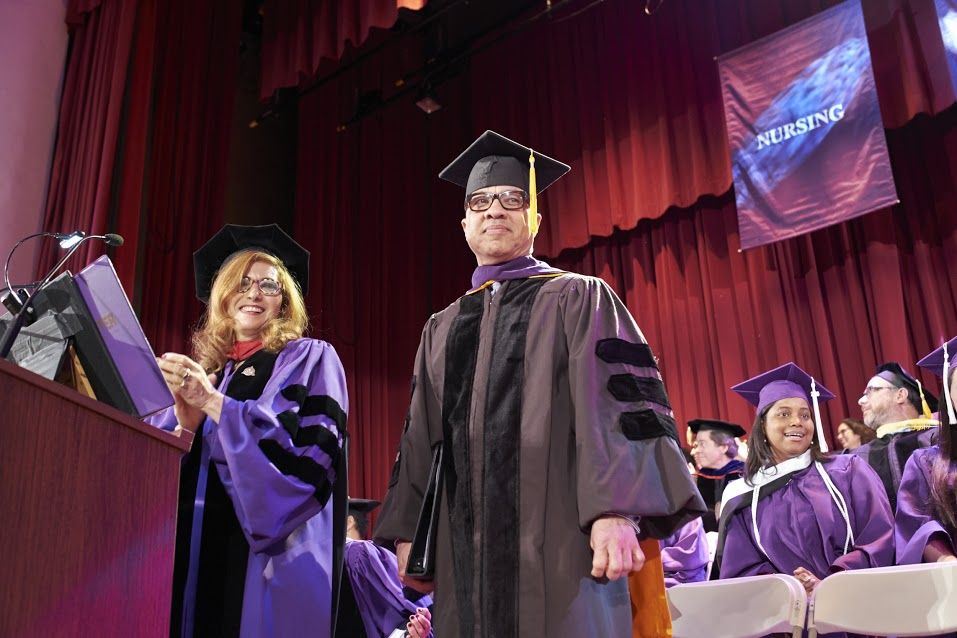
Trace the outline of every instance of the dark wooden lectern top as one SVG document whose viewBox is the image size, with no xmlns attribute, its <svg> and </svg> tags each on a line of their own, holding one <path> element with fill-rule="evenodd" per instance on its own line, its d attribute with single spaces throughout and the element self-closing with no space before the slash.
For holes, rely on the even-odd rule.
<svg viewBox="0 0 957 638">
<path fill-rule="evenodd" d="M 53 638 L 63 636 L 168 636 L 180 461 L 188 446 L 181 439 L 0 359 L 0 597 L 0 636 Z"/>
</svg>

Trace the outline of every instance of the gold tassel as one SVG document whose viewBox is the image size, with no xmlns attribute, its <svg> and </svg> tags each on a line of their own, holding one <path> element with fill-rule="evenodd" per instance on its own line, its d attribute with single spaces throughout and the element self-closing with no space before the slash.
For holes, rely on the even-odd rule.
<svg viewBox="0 0 957 638">
<path fill-rule="evenodd" d="M 532 237 L 536 236 L 538 231 L 537 194 L 537 189 L 535 163 L 534 151 L 530 149 L 529 162 L 529 201 L 528 224 Z"/>
<path fill-rule="evenodd" d="M 932 414 L 929 405 L 925 397 L 921 382 L 915 376 L 921 400 L 922 410 L 922 416 L 926 419 L 932 419 Z"/>
<path fill-rule="evenodd" d="M 659 541 L 652 537 L 638 542 L 645 556 L 645 562 L 641 570 L 628 576 L 633 620 L 633 638 L 667 638 L 672 636 L 671 618 L 666 595 Z"/>
</svg>

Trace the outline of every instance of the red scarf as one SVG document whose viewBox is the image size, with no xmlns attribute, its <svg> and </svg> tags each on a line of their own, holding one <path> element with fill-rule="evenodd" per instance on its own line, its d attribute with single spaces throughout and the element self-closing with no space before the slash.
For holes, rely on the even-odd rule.
<svg viewBox="0 0 957 638">
<path fill-rule="evenodd" d="M 231 351 L 228 356 L 228 358 L 236 361 L 242 361 L 246 359 L 263 348 L 262 340 L 255 340 L 253 341 L 245 341 L 235 342 Z"/>
</svg>

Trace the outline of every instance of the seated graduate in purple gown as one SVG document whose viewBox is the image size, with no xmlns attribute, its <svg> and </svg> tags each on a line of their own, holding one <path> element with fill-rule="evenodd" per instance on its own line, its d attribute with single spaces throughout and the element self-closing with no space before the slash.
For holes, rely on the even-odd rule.
<svg viewBox="0 0 957 638">
<path fill-rule="evenodd" d="M 702 518 L 698 518 L 693 520 L 679 528 L 674 534 L 660 541 L 662 562 L 666 588 L 685 583 L 694 582 L 701 582 L 706 580 L 709 557 L 709 549 Z"/>
<path fill-rule="evenodd" d="M 917 450 L 907 461 L 899 490 L 896 517 L 896 540 L 897 562 L 901 564 L 914 564 L 924 562 L 957 561 L 957 453 L 957 420 L 954 407 L 954 395 L 957 391 L 957 376 L 954 357 L 957 352 L 957 337 L 955 337 L 917 363 L 921 366 L 930 369 L 944 379 L 944 403 L 940 415 L 941 428 L 938 445 Z"/>
<path fill-rule="evenodd" d="M 891 565 L 893 561 L 893 520 L 886 494 L 876 473 L 861 459 L 847 455 L 828 457 L 817 403 L 833 398 L 832 394 L 792 362 L 731 388 L 757 407 L 757 417 L 752 430 L 745 478 L 731 483 L 724 492 L 718 545 L 711 577 L 726 578 L 776 573 L 795 575 L 810 593 L 820 580 L 837 571 Z"/>
<path fill-rule="evenodd" d="M 308 253 L 275 225 L 254 227 L 227 225 L 194 255 L 198 295 L 209 307 L 193 338 L 193 357 L 168 352 L 157 360 L 177 403 L 151 420 L 154 424 L 194 440 L 182 466 L 171 632 L 172 636 L 315 637 L 327 638 L 332 634 L 333 602 L 337 587 L 336 554 L 340 564 L 346 512 L 344 462 L 342 451 L 348 405 L 345 375 L 336 352 L 328 343 L 303 337 L 308 321 L 303 298 L 308 272 Z"/>
<path fill-rule="evenodd" d="M 336 635 L 342 638 L 427 638 L 431 636 L 431 597 L 409 588 L 404 588 L 398 578 L 397 560 L 394 554 L 368 540 L 368 522 L 365 515 L 379 505 L 379 501 L 350 498 L 347 521 L 344 571 Z"/>
</svg>

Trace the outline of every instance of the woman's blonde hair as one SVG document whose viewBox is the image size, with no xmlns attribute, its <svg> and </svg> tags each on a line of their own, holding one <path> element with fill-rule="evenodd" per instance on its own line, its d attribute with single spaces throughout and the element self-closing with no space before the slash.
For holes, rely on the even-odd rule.
<svg viewBox="0 0 957 638">
<path fill-rule="evenodd" d="M 234 321 L 230 314 L 230 304 L 233 294 L 237 293 L 242 279 L 255 262 L 264 262 L 276 268 L 278 273 L 278 282 L 282 288 L 282 300 L 278 316 L 265 323 L 262 333 L 263 348 L 270 352 L 278 352 L 289 342 L 302 336 L 307 332 L 309 322 L 302 293 L 297 283 L 281 261 L 269 253 L 255 250 L 242 250 L 230 256 L 217 273 L 213 282 L 208 307 L 197 329 L 192 335 L 193 357 L 208 372 L 215 372 L 222 369 L 235 342 Z"/>
</svg>

